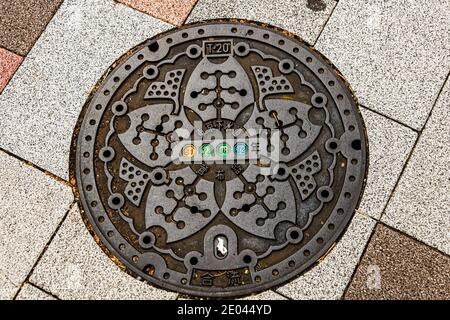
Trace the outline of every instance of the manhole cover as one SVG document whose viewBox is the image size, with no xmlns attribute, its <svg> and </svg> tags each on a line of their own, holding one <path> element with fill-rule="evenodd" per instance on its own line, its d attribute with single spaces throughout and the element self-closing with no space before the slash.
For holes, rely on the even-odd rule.
<svg viewBox="0 0 450 320">
<path fill-rule="evenodd" d="M 287 32 L 255 23 L 231 21 L 210 21 L 163 33 L 143 43 L 118 60 L 100 81 L 84 107 L 73 139 L 72 170 L 87 224 L 108 254 L 128 272 L 161 287 L 197 296 L 228 297 L 254 293 L 282 283 L 301 273 L 326 253 L 346 228 L 358 203 L 365 180 L 367 145 L 364 126 L 351 91 L 336 71 L 321 55 Z"/>
</svg>

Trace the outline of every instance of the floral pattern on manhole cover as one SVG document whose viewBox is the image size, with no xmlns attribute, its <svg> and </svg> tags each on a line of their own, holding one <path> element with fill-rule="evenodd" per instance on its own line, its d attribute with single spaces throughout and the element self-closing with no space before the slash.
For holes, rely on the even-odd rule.
<svg viewBox="0 0 450 320">
<path fill-rule="evenodd" d="M 365 180 L 368 148 L 365 129 L 352 92 L 337 71 L 317 52 L 288 32 L 264 25 L 242 21 L 211 21 L 168 31 L 146 41 L 118 60 L 98 83 L 83 109 L 74 134 L 71 167 L 84 220 L 104 250 L 130 273 L 160 287 L 196 296 L 227 297 L 255 293 L 285 282 L 300 274 L 328 252 L 347 227 L 358 204 Z"/>
</svg>

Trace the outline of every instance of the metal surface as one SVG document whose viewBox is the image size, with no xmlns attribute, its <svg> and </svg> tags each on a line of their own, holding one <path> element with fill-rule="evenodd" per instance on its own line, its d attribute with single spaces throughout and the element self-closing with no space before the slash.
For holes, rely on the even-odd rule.
<svg viewBox="0 0 450 320">
<path fill-rule="evenodd" d="M 221 297 L 239 296 L 261 291 L 288 281 L 314 264 L 342 235 L 353 215 L 364 186 L 366 171 L 367 144 L 364 126 L 354 98 L 346 83 L 324 58 L 299 39 L 285 31 L 249 21 L 209 21 L 160 34 L 140 45 L 118 60 L 100 81 L 84 107 L 74 134 L 70 171 L 76 182 L 76 194 L 82 208 L 84 220 L 100 245 L 123 269 L 160 287 L 196 296 Z M 252 129 L 265 131 L 267 147 L 274 159 L 264 154 L 246 158 L 253 138 L 261 138 L 260 134 L 251 136 Z M 203 143 L 208 132 L 224 133 L 229 129 L 235 136 L 211 144 Z M 190 163 L 183 160 L 199 156 L 213 158 Z M 242 161 L 219 162 L 234 156 L 244 156 Z M 202 131 L 201 147 L 194 138 L 197 131 Z M 189 133 L 186 137 L 178 134 L 181 129 Z"/>
</svg>

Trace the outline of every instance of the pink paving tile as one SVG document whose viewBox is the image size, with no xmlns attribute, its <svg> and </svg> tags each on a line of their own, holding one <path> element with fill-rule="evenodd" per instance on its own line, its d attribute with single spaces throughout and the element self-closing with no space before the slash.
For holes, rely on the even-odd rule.
<svg viewBox="0 0 450 320">
<path fill-rule="evenodd" d="M 5 87 L 16 71 L 23 59 L 22 57 L 0 47 L 0 94 Z"/>
<path fill-rule="evenodd" d="M 175 25 L 182 25 L 185 20 L 189 14 L 191 10 L 198 0 L 116 0 L 135 9 L 146 13 L 165 21 Z"/>
</svg>

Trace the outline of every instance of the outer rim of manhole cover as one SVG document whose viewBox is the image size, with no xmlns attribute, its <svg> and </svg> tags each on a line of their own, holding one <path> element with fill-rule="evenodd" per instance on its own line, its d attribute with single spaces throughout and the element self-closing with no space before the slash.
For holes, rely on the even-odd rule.
<svg viewBox="0 0 450 320">
<path fill-rule="evenodd" d="M 332 63 L 319 52 L 299 37 L 283 29 L 263 23 L 240 19 L 214 19 L 185 25 L 164 32 L 144 41 L 119 58 L 105 73 L 97 83 L 83 107 L 77 122 L 72 138 L 70 157 L 70 180 L 84 223 L 95 240 L 107 255 L 123 270 L 129 274 L 141 280 L 146 280 L 157 287 L 193 296 L 218 298 L 237 297 L 253 294 L 282 285 L 293 280 L 320 262 L 331 250 L 343 235 L 348 227 L 363 194 L 367 178 L 369 153 L 367 133 L 357 100 L 349 84 Z M 315 66 L 315 70 L 308 68 L 325 86 L 332 97 L 336 87 L 341 87 L 343 91 L 336 91 L 345 94 L 343 100 L 354 113 L 361 143 L 360 150 L 361 154 L 357 173 L 355 174 L 358 193 L 356 197 L 352 195 L 346 213 L 340 214 L 339 226 L 333 230 L 331 236 L 327 236 L 321 245 L 314 242 L 311 246 L 314 250 L 312 254 L 302 246 L 302 250 L 296 251 L 291 257 L 307 252 L 309 256 L 304 264 L 298 265 L 281 275 L 275 274 L 270 280 L 248 286 L 244 289 L 233 287 L 207 288 L 181 284 L 174 284 L 165 280 L 150 276 L 143 272 L 138 263 L 134 263 L 123 257 L 116 243 L 116 247 L 112 245 L 105 231 L 100 229 L 96 220 L 91 212 L 92 208 L 84 197 L 83 182 L 81 167 L 80 132 L 86 124 L 85 117 L 89 107 L 110 75 L 126 60 L 140 50 L 156 40 L 166 39 L 170 35 L 180 32 L 187 29 L 202 28 L 219 24 L 233 26 L 232 30 L 224 31 L 220 36 L 239 37 L 245 37 L 262 42 L 263 39 L 255 39 L 259 34 L 260 38 L 263 33 L 268 33 L 277 41 L 286 41 L 286 45 L 280 49 L 287 55 L 293 56 L 299 50 L 307 49 L 313 59 L 310 65 Z M 250 27 L 255 33 L 243 35 L 239 33 L 243 30 L 247 32 Z M 328 218 L 337 218 L 336 206 Z M 329 72 L 318 71 L 324 64 Z M 324 226 L 318 229 L 317 234 L 323 235 Z M 340 190 L 338 201 L 343 197 L 344 190 Z M 336 82 L 333 89 L 327 83 Z M 294 48 L 293 52 L 287 52 L 287 47 Z M 316 238 L 312 237 L 306 244 L 311 243 Z M 345 178 L 343 184 L 347 183 Z M 93 181 L 96 186 L 95 177 Z M 90 208 L 86 212 L 85 208 Z"/>
</svg>

